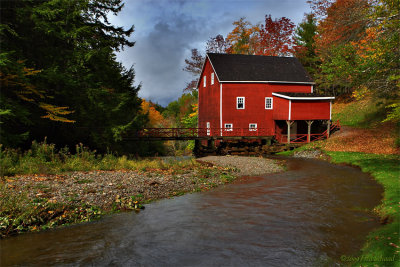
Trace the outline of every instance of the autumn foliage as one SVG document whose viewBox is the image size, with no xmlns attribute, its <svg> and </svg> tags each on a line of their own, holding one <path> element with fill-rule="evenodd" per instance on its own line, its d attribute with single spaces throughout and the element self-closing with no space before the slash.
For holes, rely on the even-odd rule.
<svg viewBox="0 0 400 267">
<path fill-rule="evenodd" d="M 264 24 L 253 25 L 248 21 L 243 18 L 232 23 L 235 27 L 228 35 L 226 39 L 230 46 L 226 51 L 227 53 L 236 54 L 265 55 L 268 56 L 289 56 L 293 54 L 295 45 L 293 34 L 295 24 L 285 17 L 277 19 L 272 19 L 271 15 L 266 15 Z"/>
<path fill-rule="evenodd" d="M 321 61 L 320 72 L 315 78 L 322 86 L 323 90 L 336 94 L 345 93 L 351 93 L 359 91 L 371 91 L 375 96 L 390 99 L 398 99 L 398 90 L 400 86 L 400 50 L 399 41 L 400 30 L 399 1 L 385 0 L 314 0 L 309 2 L 318 22 L 317 33 L 315 37 L 315 47 L 317 54 Z"/>
<path fill-rule="evenodd" d="M 291 56 L 294 52 L 295 42 L 293 38 L 293 33 L 295 26 L 295 24 L 285 17 L 277 19 L 272 19 L 270 15 L 265 15 L 265 24 L 260 25 L 259 30 L 259 39 L 255 55 L 256 53 L 257 55 L 276 56 Z"/>
<path fill-rule="evenodd" d="M 325 8 L 326 18 L 320 21 L 318 27 L 318 34 L 316 37 L 316 45 L 319 51 L 322 55 L 326 52 L 328 52 L 331 46 L 338 45 L 360 39 L 364 35 L 368 20 L 366 14 L 369 8 L 369 4 L 367 0 L 338 0 Z M 321 13 L 323 10 L 321 7 Z"/>
<path fill-rule="evenodd" d="M 148 116 L 149 121 L 147 126 L 150 127 L 157 127 L 162 125 L 164 120 L 163 116 L 161 115 L 159 111 L 157 111 L 152 103 L 143 99 L 142 98 L 141 109 L 142 107 L 142 112 L 143 114 L 147 114 Z"/>
<path fill-rule="evenodd" d="M 396 137 L 393 131 L 393 125 L 389 123 L 386 123 L 377 128 L 368 129 L 347 127 L 346 126 L 342 127 L 341 131 L 333 136 L 321 145 L 323 149 L 329 151 L 358 152 L 380 154 L 400 154 L 399 149 L 393 146 Z"/>
<path fill-rule="evenodd" d="M 259 26 L 253 26 L 248 20 L 247 22 L 244 17 L 238 20 L 233 22 L 234 28 L 228 35 L 226 39 L 230 47 L 225 51 L 230 54 L 254 54 L 255 52 L 258 40 L 258 36 Z"/>
<path fill-rule="evenodd" d="M 0 88 L 3 88 L 3 91 L 7 91 L 8 95 L 12 95 L 25 102 L 40 108 L 40 109 L 45 111 L 46 115 L 42 115 L 41 118 L 49 119 L 53 121 L 64 122 L 76 122 L 68 118 L 67 115 L 74 113 L 67 106 L 61 107 L 47 102 L 51 97 L 44 89 L 39 89 L 33 83 L 31 78 L 42 71 L 26 67 L 24 61 L 20 60 L 13 65 L 8 67 L 9 68 L 3 66 L 0 72 Z"/>
</svg>

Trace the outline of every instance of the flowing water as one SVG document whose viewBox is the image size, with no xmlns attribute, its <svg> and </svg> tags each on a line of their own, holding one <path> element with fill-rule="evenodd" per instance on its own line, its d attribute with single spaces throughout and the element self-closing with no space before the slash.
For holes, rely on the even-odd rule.
<svg viewBox="0 0 400 267">
<path fill-rule="evenodd" d="M 148 204 L 145 210 L 138 213 L 132 212 L 113 215 L 96 222 L 39 233 L 22 235 L 0 240 L 0 248 L 1 266 L 17 265 L 28 266 L 47 266 L 51 265 L 74 266 L 248 266 L 315 266 L 341 264 L 340 255 L 353 255 L 358 252 L 364 242 L 368 232 L 379 226 L 377 219 L 367 211 L 379 204 L 383 190 L 370 176 L 355 168 L 330 164 L 322 161 L 303 159 L 287 159 L 288 167 L 287 172 L 260 177 L 244 177 L 232 184 L 223 186 L 207 192 L 191 194 Z"/>
</svg>

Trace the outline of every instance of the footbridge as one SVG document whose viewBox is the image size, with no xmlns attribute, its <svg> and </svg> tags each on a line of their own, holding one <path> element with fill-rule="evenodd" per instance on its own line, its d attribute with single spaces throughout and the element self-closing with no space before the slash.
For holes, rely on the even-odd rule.
<svg viewBox="0 0 400 267">
<path fill-rule="evenodd" d="M 280 143 L 308 143 L 312 141 L 316 141 L 325 139 L 329 137 L 331 133 L 341 129 L 339 121 L 328 124 L 328 128 L 322 133 L 311 133 L 310 128 L 311 124 L 309 124 L 308 134 L 284 134 L 281 129 L 262 128 L 251 129 L 247 128 L 166 128 L 145 128 L 138 130 L 127 136 L 125 136 L 124 140 L 141 140 L 156 141 L 179 140 L 249 140 L 254 139 L 261 140 L 263 139 L 274 140 Z"/>
</svg>

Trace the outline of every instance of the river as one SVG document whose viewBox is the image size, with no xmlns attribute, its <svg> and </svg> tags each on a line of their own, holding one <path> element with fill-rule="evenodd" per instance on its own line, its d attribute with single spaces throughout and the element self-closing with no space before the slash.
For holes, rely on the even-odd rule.
<svg viewBox="0 0 400 267">
<path fill-rule="evenodd" d="M 39 233 L 27 234 L 0 240 L 0 252 L 1 266 L 19 265 L 26 266 L 177 266 L 315 266 L 341 264 L 340 255 L 355 255 L 363 245 L 368 232 L 379 226 L 378 219 L 367 211 L 379 204 L 383 190 L 370 176 L 353 167 L 334 165 L 327 162 L 315 160 L 287 158 L 287 172 L 259 177 L 244 177 L 231 184 L 219 187 L 207 192 L 191 194 L 148 204 L 145 210 L 138 213 L 130 212 L 108 216 L 99 221 Z"/>
</svg>

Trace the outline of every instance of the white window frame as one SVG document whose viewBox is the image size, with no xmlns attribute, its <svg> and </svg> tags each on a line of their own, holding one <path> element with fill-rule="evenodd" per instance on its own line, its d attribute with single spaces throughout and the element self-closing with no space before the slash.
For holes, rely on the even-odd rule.
<svg viewBox="0 0 400 267">
<path fill-rule="evenodd" d="M 273 98 L 271 97 L 265 97 L 265 109 L 270 110 L 274 109 L 273 108 Z M 270 107 L 267 107 L 267 101 L 270 100 Z"/>
<path fill-rule="evenodd" d="M 231 123 L 225 123 L 224 126 L 224 130 L 227 131 L 233 131 L 233 124 Z M 230 125 L 230 127 L 226 127 L 229 125 Z"/>
<path fill-rule="evenodd" d="M 203 79 L 203 87 L 206 87 L 206 76 L 204 76 Z"/>
<path fill-rule="evenodd" d="M 249 123 L 249 131 L 257 131 L 257 123 Z M 254 125 L 256 126 L 252 128 L 251 126 Z"/>
<path fill-rule="evenodd" d="M 239 109 L 245 109 L 245 97 L 236 97 L 236 108 Z M 239 108 L 239 99 L 242 99 L 243 101 L 243 107 L 241 108 Z"/>
<path fill-rule="evenodd" d="M 214 83 L 214 73 L 211 73 L 211 85 L 215 84 Z"/>
<path fill-rule="evenodd" d="M 210 122 L 206 122 L 207 134 L 209 137 L 211 132 Z"/>
</svg>

